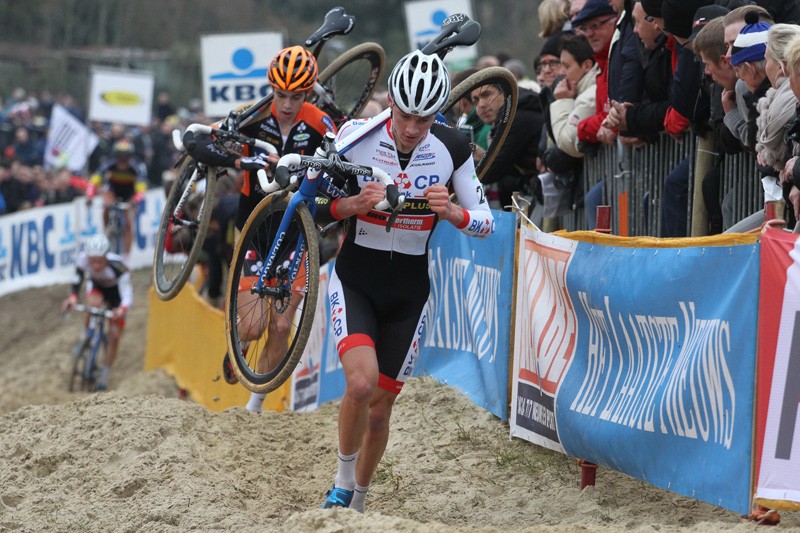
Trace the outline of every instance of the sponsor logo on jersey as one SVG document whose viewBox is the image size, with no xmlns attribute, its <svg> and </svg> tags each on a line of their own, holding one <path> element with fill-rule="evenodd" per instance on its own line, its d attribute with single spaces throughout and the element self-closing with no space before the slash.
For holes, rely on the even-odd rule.
<svg viewBox="0 0 800 533">
<path fill-rule="evenodd" d="M 424 189 L 429 186 L 439 183 L 441 182 L 440 176 L 436 175 L 432 175 L 428 176 L 424 175 L 419 175 L 414 180 L 414 186 L 418 189 Z"/>
<path fill-rule="evenodd" d="M 393 151 L 395 150 L 395 147 L 383 141 L 380 141 L 379 145 L 382 147 L 390 150 Z"/>
<path fill-rule="evenodd" d="M 399 173 L 394 179 L 395 185 L 400 189 L 405 190 L 411 188 L 411 181 L 406 173 Z"/>
<path fill-rule="evenodd" d="M 336 336 L 340 336 L 343 332 L 342 317 L 343 308 L 340 302 L 340 295 L 338 291 L 335 291 L 330 297 L 331 323 Z"/>
<path fill-rule="evenodd" d="M 417 155 L 414 159 L 414 161 L 420 161 L 434 158 L 436 154 L 428 152 L 430 153 L 421 153 Z"/>
<path fill-rule="evenodd" d="M 334 131 L 335 129 L 334 125 L 331 119 L 327 116 L 323 116 L 321 120 L 326 127 L 328 131 Z"/>
<path fill-rule="evenodd" d="M 291 138 L 296 141 L 306 141 L 310 138 L 310 134 L 306 133 L 298 133 Z"/>
<path fill-rule="evenodd" d="M 394 152 L 390 152 L 385 150 L 378 149 L 377 151 L 376 149 L 377 154 L 383 157 L 387 157 L 392 158 L 394 157 Z"/>
</svg>

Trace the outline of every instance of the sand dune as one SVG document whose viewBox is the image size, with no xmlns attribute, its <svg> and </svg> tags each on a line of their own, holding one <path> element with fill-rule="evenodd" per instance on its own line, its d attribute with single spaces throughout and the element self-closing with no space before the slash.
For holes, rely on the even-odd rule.
<svg viewBox="0 0 800 533">
<path fill-rule="evenodd" d="M 189 529 L 243 531 L 433 531 L 616 531 L 624 529 L 655 531 L 753 531 L 754 525 L 733 513 L 663 491 L 624 475 L 600 468 L 596 487 L 579 491 L 580 472 L 574 460 L 509 437 L 507 427 L 453 389 L 424 378 L 408 383 L 397 402 L 389 445 L 372 486 L 364 516 L 347 510 L 330 511 L 318 509 L 335 473 L 336 403 L 311 413 L 265 413 L 258 417 L 238 408 L 215 414 L 191 402 L 178 400 L 176 384 L 162 372 L 142 373 L 148 271 L 135 273 L 137 304 L 132 312 L 109 392 L 99 396 L 65 392 L 71 349 L 79 328 L 79 317 L 64 321 L 58 308 L 66 287 L 37 289 L 0 297 L 0 530 L 45 531 L 181 531 Z M 778 530 L 800 530 L 800 513 L 784 513 Z"/>
</svg>

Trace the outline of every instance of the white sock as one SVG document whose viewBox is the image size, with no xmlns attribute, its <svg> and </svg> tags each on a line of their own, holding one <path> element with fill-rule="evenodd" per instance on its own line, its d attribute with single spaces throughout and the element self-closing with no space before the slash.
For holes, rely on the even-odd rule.
<svg viewBox="0 0 800 533">
<path fill-rule="evenodd" d="M 354 493 L 349 508 L 361 513 L 363 513 L 365 508 L 365 500 L 369 487 L 370 486 L 362 486 L 356 483 L 354 489 Z"/>
<path fill-rule="evenodd" d="M 351 491 L 355 488 L 355 468 L 359 452 L 357 451 L 351 455 L 345 455 L 338 451 L 338 468 L 334 483 L 335 487 Z"/>
<path fill-rule="evenodd" d="M 262 412 L 262 407 L 266 394 L 251 393 L 250 399 L 246 405 L 246 409 L 251 412 L 259 414 Z"/>
</svg>

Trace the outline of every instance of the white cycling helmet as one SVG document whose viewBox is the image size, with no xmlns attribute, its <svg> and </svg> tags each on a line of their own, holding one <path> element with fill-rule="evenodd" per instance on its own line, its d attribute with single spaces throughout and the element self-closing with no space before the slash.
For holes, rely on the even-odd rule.
<svg viewBox="0 0 800 533">
<path fill-rule="evenodd" d="M 446 103 L 450 93 L 451 84 L 449 74 L 443 61 L 436 55 L 428 55 L 417 50 L 404 56 L 394 67 L 389 77 L 388 86 L 389 95 L 393 103 L 406 113 L 422 116 L 430 116 L 439 111 Z"/>
<path fill-rule="evenodd" d="M 90 257 L 101 257 L 106 255 L 110 249 L 110 242 L 104 234 L 97 234 L 90 237 L 84 244 L 84 252 Z"/>
</svg>

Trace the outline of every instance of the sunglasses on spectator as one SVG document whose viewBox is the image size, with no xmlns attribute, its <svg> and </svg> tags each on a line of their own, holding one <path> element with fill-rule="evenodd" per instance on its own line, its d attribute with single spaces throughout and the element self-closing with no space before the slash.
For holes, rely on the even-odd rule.
<svg viewBox="0 0 800 533">
<path fill-rule="evenodd" d="M 577 26 L 577 29 L 584 33 L 592 32 L 596 31 L 601 27 L 611 21 L 616 19 L 615 15 L 604 20 L 592 23 L 593 24 L 585 24 Z"/>
</svg>

